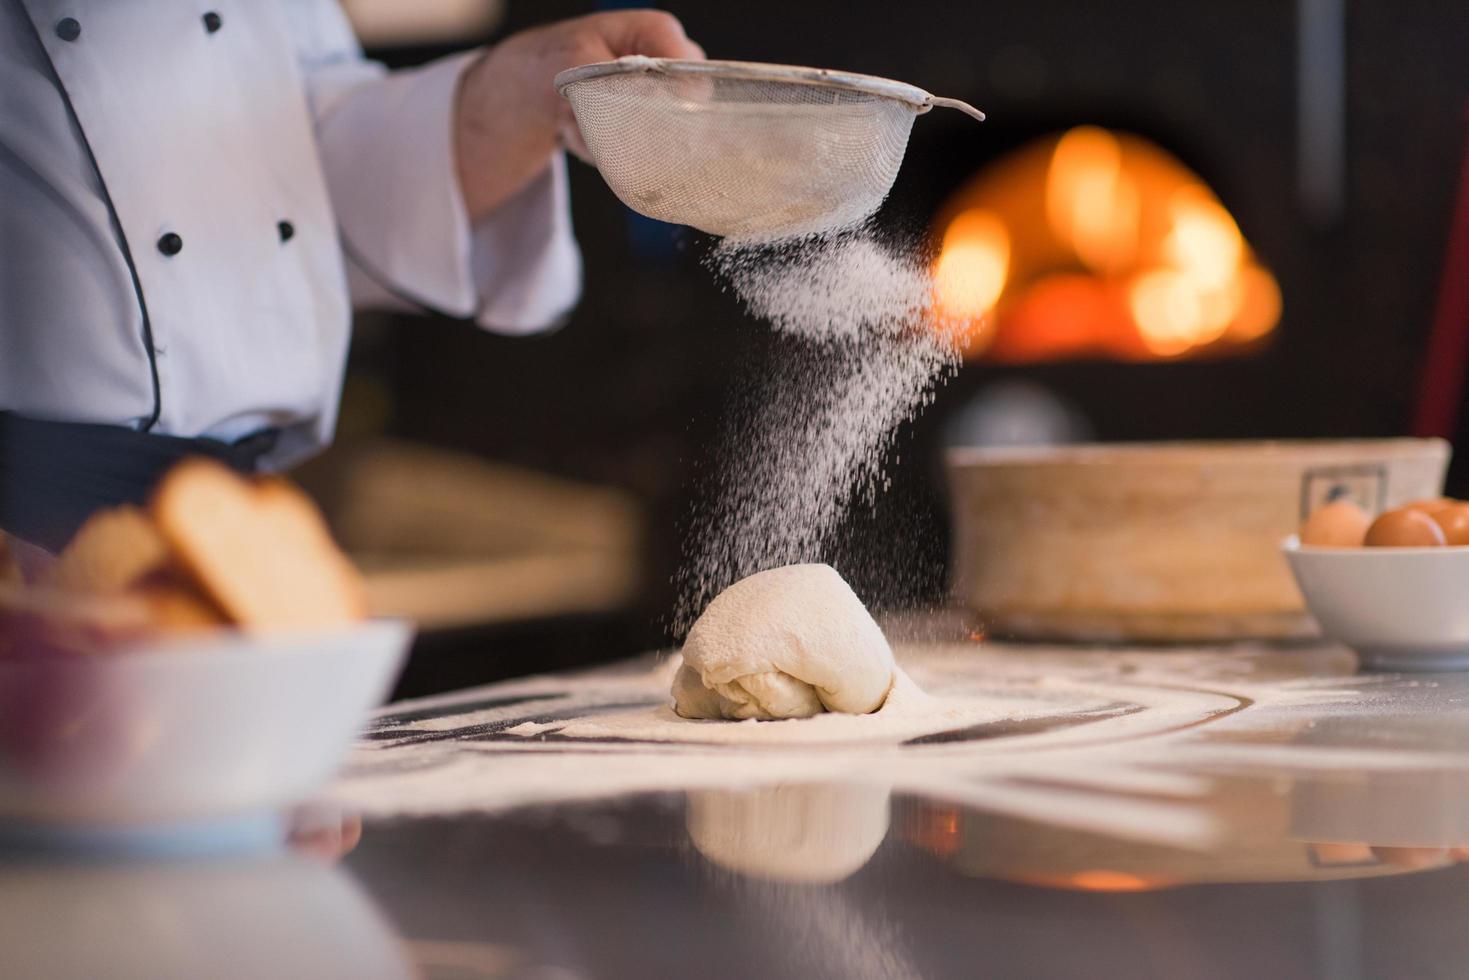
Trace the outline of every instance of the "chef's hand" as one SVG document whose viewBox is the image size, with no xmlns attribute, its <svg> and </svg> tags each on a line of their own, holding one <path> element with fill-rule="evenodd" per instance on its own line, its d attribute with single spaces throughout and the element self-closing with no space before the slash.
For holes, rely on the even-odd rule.
<svg viewBox="0 0 1469 980">
<path fill-rule="evenodd" d="M 564 69 L 633 54 L 680 59 L 703 59 L 703 49 L 686 37 L 682 25 L 673 15 L 657 10 L 621 10 L 590 15 L 520 32 L 489 49 L 462 77 L 456 104 L 455 140 L 458 176 L 471 221 L 482 219 L 542 173 L 561 144 L 560 134 L 576 135 L 569 107 L 551 84 L 555 75 Z"/>
</svg>

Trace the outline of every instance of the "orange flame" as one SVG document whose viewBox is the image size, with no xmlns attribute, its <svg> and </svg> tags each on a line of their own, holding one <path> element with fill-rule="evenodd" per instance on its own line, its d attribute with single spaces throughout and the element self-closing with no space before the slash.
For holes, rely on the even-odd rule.
<svg viewBox="0 0 1469 980">
<path fill-rule="evenodd" d="M 1046 211 L 1049 223 L 1059 238 L 1069 244 L 1082 263 L 1095 272 L 1113 272 L 1131 263 L 1137 244 L 1140 201 L 1136 185 L 1122 167 L 1122 148 L 1113 134 L 1097 127 L 1083 126 L 1072 130 L 1059 139 L 1052 155 L 1046 183 Z"/>
<path fill-rule="evenodd" d="M 1278 283 L 1254 258 L 1232 216 L 1202 182 L 1175 159 L 1140 138 L 1085 125 L 1019 151 L 978 175 L 945 210 L 941 245 L 934 270 L 937 305 L 946 320 L 968 323 L 966 353 L 1010 361 L 1097 354 L 1123 358 L 1176 358 L 1200 349 L 1254 343 L 1274 330 L 1282 311 Z"/>
<path fill-rule="evenodd" d="M 1005 288 L 1010 258 L 1010 238 L 1004 223 L 994 212 L 976 209 L 959 214 L 946 231 L 934 275 L 938 311 L 944 318 L 969 322 L 972 326 L 965 336 L 966 348 L 975 353 L 988 344 L 990 336 L 988 316 Z"/>
</svg>

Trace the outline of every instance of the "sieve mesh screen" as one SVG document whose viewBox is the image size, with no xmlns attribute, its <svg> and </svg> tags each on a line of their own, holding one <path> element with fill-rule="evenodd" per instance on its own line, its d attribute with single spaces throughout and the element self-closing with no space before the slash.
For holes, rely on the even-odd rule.
<svg viewBox="0 0 1469 980">
<path fill-rule="evenodd" d="M 607 183 L 624 203 L 645 215 L 727 237 L 765 239 L 823 232 L 854 225 L 876 210 L 888 193 L 902 162 L 914 118 L 932 104 L 906 94 L 922 90 L 874 79 L 903 91 L 904 98 L 824 80 L 792 79 L 791 72 L 821 73 L 772 65 L 770 77 L 760 77 L 762 67 L 735 63 L 724 73 L 717 64 L 664 62 L 647 71 L 616 70 L 557 82 L 572 107 L 584 142 Z M 698 65 L 697 69 L 677 70 L 679 64 Z"/>
</svg>

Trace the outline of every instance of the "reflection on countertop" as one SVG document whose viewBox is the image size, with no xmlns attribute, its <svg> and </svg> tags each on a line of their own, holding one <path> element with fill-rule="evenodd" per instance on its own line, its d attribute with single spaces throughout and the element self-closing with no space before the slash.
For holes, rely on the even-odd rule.
<svg viewBox="0 0 1469 980">
<path fill-rule="evenodd" d="M 171 860 L 31 855 L 0 860 L 0 975 L 19 978 L 176 978 L 345 977 L 390 979 L 413 977 L 413 968 L 397 937 L 351 874 L 290 853 L 252 858 Z"/>
<path fill-rule="evenodd" d="M 993 976 L 1302 977 L 1453 975 L 1469 950 L 1459 919 L 1469 874 L 1445 852 L 1416 867 L 1373 845 L 1312 842 L 1287 836 L 1297 800 L 1288 790 L 1258 825 L 1248 824 L 1249 805 L 1236 808 L 1242 837 L 1201 853 L 1128 841 L 905 797 L 893 798 L 889 833 L 873 848 L 873 820 L 856 818 L 803 827 L 792 812 L 822 813 L 835 799 L 831 786 L 785 787 L 785 799 L 757 790 L 744 800 L 703 794 L 697 802 L 672 794 L 369 825 L 362 847 L 347 860 L 404 934 L 426 949 L 477 945 L 514 950 L 518 961 L 559 977 L 663 976 L 695 970 L 703 977 L 930 977 Z M 722 843 L 710 848 L 710 821 L 724 821 Z"/>
</svg>

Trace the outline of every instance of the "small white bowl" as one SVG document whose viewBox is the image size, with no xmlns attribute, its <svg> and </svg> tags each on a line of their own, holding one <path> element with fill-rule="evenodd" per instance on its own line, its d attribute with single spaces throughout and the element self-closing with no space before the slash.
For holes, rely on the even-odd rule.
<svg viewBox="0 0 1469 980">
<path fill-rule="evenodd" d="M 1294 535 L 1283 543 L 1283 550 L 1308 607 L 1326 635 L 1356 650 L 1366 666 L 1389 670 L 1428 671 L 1469 669 L 1469 547 L 1333 548 L 1302 546 Z"/>
<path fill-rule="evenodd" d="M 390 693 L 414 631 L 406 621 L 381 620 L 325 633 L 260 636 L 229 632 L 93 657 L 61 656 L 0 661 L 0 829 L 112 835 L 169 828 L 181 835 L 203 828 L 269 820 L 282 808 L 305 799 L 331 778 L 367 714 Z"/>
</svg>

